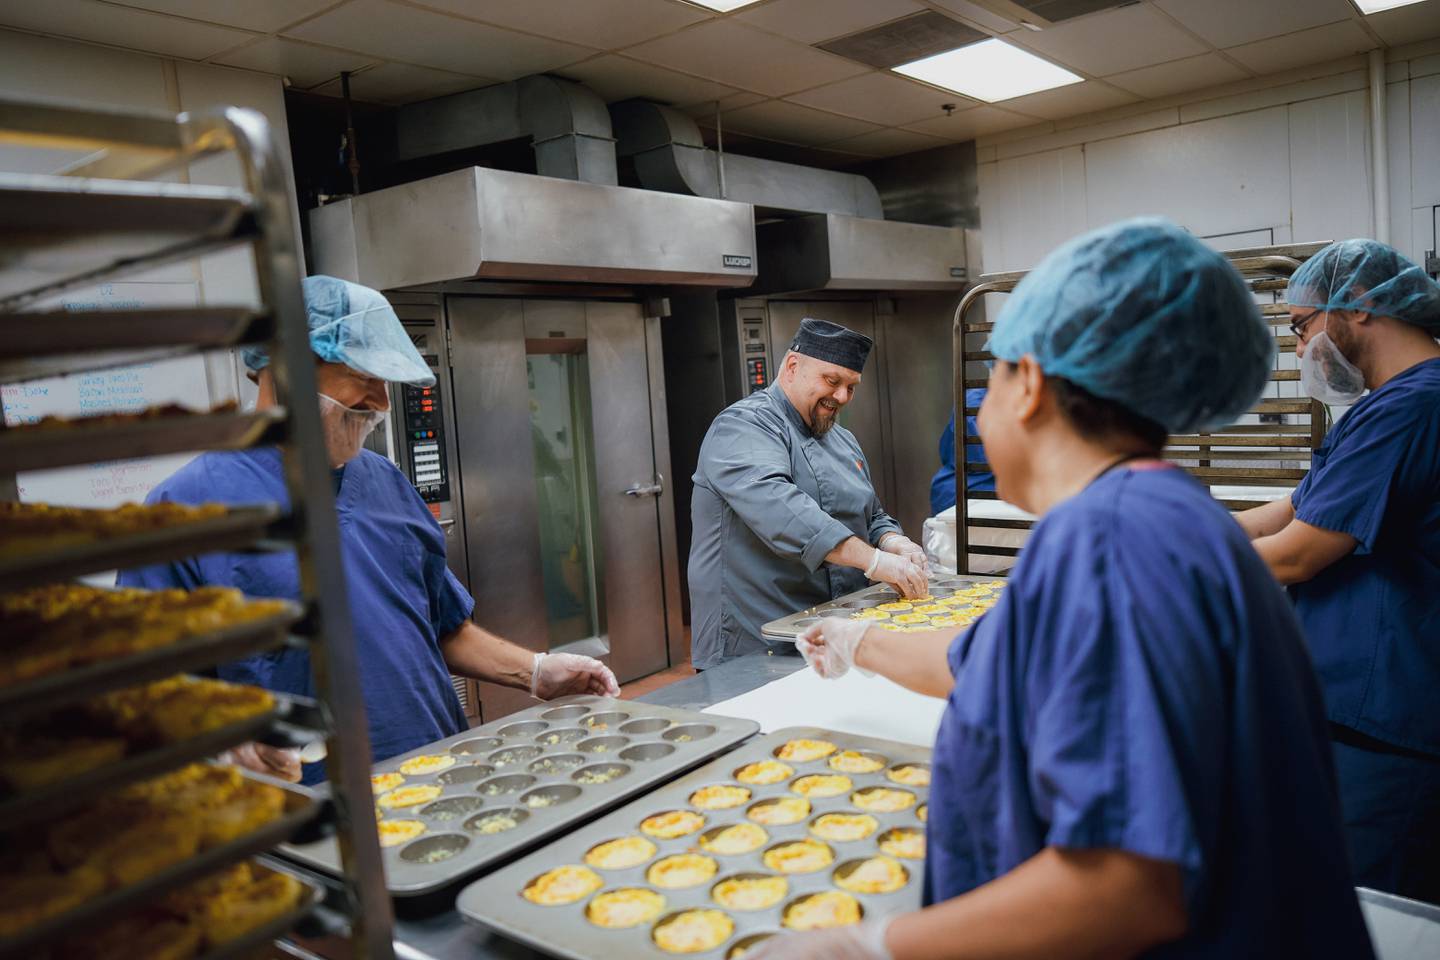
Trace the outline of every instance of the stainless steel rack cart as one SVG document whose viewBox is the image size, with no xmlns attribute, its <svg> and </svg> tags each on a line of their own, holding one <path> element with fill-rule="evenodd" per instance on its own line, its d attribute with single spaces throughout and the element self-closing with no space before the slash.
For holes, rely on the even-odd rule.
<svg viewBox="0 0 1440 960">
<path fill-rule="evenodd" d="M 215 550 L 282 549 L 296 552 L 302 604 L 279 617 L 103 663 L 4 689 L 0 720 L 41 712 L 67 694 L 72 699 L 290 644 L 309 647 L 319 706 L 303 718 L 287 710 L 211 732 L 194 743 L 85 773 L 85 791 L 93 793 L 253 738 L 278 725 L 303 723 L 327 738 L 331 806 L 344 866 L 352 957 L 376 960 L 393 957 L 391 902 L 385 889 L 369 784 L 370 753 L 340 556 L 330 470 L 326 463 L 301 288 L 301 257 L 280 153 L 264 118 L 252 111 L 234 108 L 203 116 L 111 112 L 62 104 L 0 100 L 0 144 L 88 151 L 88 158 L 62 175 L 0 175 L 0 381 L 13 382 L 262 342 L 270 349 L 281 408 L 262 414 L 214 413 L 0 431 L 0 500 L 17 500 L 16 470 L 181 452 L 275 444 L 281 449 L 290 505 L 233 510 L 220 519 L 45 550 L 38 554 L 0 557 L 0 593 L 107 569 L 133 567 Z M 259 290 L 259 306 L 52 312 L 41 305 L 61 292 L 223 249 L 250 248 Z M 173 884 L 288 840 L 315 802 L 294 791 L 295 812 L 232 847 L 210 850 L 172 873 Z M 245 185 L 238 190 L 150 179 L 222 152 L 238 159 Z M 32 817 L 55 816 L 20 793 L 10 799 Z M 296 910 L 256 933 L 273 938 L 304 911 Z M 155 880 L 148 892 L 159 895 L 167 884 Z"/>
<path fill-rule="evenodd" d="M 1324 405 L 1307 397 L 1265 397 L 1250 410 L 1260 422 L 1225 426 L 1211 432 L 1169 437 L 1164 454 L 1209 486 L 1293 488 L 1304 477 L 1312 454 L 1325 438 L 1329 412 Z M 989 371 L 981 366 L 972 377 L 970 367 L 993 357 L 975 344 L 994 327 L 993 321 L 967 320 L 970 310 L 988 293 L 1011 293 L 1029 271 L 983 274 L 976 285 L 965 293 L 955 311 L 952 334 L 957 444 L 978 445 L 980 440 L 965 436 L 964 418 L 979 412 L 966 404 L 965 389 L 987 387 Z M 1224 254 L 1245 278 L 1252 292 L 1277 294 L 1286 288 L 1289 276 L 1328 242 L 1312 242 L 1228 251 Z M 1020 548 L 971 543 L 971 529 L 1028 530 L 1034 522 L 1026 519 L 970 517 L 967 500 L 997 500 L 995 493 L 973 492 L 957 497 L 956 514 L 957 571 L 968 574 L 972 555 L 1014 558 Z M 1274 301 L 1260 305 L 1265 322 L 1273 329 L 1288 326 L 1288 307 L 1275 296 Z M 1299 368 L 1286 369 L 1279 363 L 1269 376 L 1272 383 L 1299 382 Z M 1297 337 L 1277 329 L 1275 338 L 1278 353 L 1293 355 Z M 1265 500 L 1245 498 L 1221 498 L 1221 504 L 1236 511 L 1263 504 Z M 985 472 L 986 467 L 967 464 L 964 453 L 957 450 L 956 465 L 965 464 L 965 473 Z"/>
</svg>

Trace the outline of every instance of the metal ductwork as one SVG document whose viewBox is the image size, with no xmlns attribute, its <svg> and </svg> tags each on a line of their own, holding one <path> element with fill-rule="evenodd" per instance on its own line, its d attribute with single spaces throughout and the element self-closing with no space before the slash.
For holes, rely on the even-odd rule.
<svg viewBox="0 0 1440 960">
<path fill-rule="evenodd" d="M 398 160 L 405 161 L 527 137 L 532 138 L 538 175 L 610 185 L 618 184 L 615 148 L 610 116 L 602 99 L 581 84 L 551 76 L 535 75 L 507 83 L 447 96 L 401 107 L 397 119 Z"/>
<path fill-rule="evenodd" d="M 759 207 L 807 213 L 834 214 L 883 220 L 883 210 L 877 190 L 867 177 L 726 153 L 722 155 L 705 147 L 697 123 L 686 114 L 650 101 L 635 99 L 612 104 L 610 111 L 616 133 L 618 155 L 632 160 L 639 183 L 647 189 L 710 198 L 721 198 L 721 166 L 723 162 L 724 199 L 747 203 Z"/>
</svg>

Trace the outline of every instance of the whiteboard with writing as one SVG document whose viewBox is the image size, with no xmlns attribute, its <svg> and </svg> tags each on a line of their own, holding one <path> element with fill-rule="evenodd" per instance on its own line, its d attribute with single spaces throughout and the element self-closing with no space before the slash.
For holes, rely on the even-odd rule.
<svg viewBox="0 0 1440 960">
<path fill-rule="evenodd" d="M 204 357 L 191 356 L 136 365 L 0 386 L 0 397 L 6 425 L 33 422 L 47 416 L 81 417 L 111 412 L 137 412 L 158 404 L 178 403 L 198 410 L 212 407 Z M 21 501 L 77 506 L 104 507 L 143 500 L 152 488 L 190 460 L 193 453 L 143 459 L 108 462 L 54 470 L 23 472 L 16 476 Z M 116 282 L 75 292 L 48 306 L 72 310 L 194 306 L 198 300 L 195 282 Z"/>
</svg>

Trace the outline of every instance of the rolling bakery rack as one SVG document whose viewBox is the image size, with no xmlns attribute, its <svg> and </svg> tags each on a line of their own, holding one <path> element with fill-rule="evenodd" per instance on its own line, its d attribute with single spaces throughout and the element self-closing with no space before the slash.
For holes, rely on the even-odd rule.
<svg viewBox="0 0 1440 960">
<path fill-rule="evenodd" d="M 0 429 L 0 501 L 18 500 L 17 471 L 190 451 L 274 445 L 281 450 L 290 504 L 232 508 L 221 516 L 141 532 L 20 552 L 0 547 L 0 593 L 220 550 L 294 550 L 298 563 L 302 602 L 260 619 L 188 637 L 177 643 L 0 686 L 0 732 L 64 704 L 287 645 L 309 648 L 318 702 L 282 701 L 265 714 L 83 772 L 60 790 L 0 796 L 7 824 L 53 817 L 99 793 L 259 737 L 325 737 L 330 800 L 288 789 L 284 814 L 257 831 L 86 904 L 0 942 L 0 955 L 35 955 L 51 940 L 141 904 L 215 869 L 333 824 L 343 860 L 352 957 L 376 960 L 393 957 L 391 901 L 386 891 L 371 802 L 369 745 L 340 557 L 331 480 L 320 423 L 300 280 L 301 261 L 281 155 L 264 118 L 252 111 L 234 108 L 203 116 L 111 112 L 56 103 L 0 100 L 0 144 L 85 151 L 86 158 L 60 175 L 0 174 L 0 382 L 11 383 L 263 342 L 269 346 L 281 407 L 255 414 L 232 411 L 71 422 L 54 429 Z M 259 306 L 72 311 L 46 308 L 61 292 L 225 249 L 248 248 L 253 255 Z M 215 153 L 237 158 L 245 187 L 234 189 L 155 180 Z M 304 903 L 248 939 L 205 955 L 230 956 L 286 933 L 312 906 L 320 891 L 312 889 Z"/>
<path fill-rule="evenodd" d="M 1280 300 L 1290 275 L 1328 242 L 1311 242 L 1234 250 L 1223 253 L 1245 279 L 1253 294 L 1269 295 L 1271 302 L 1260 303 L 1261 315 L 1275 336 L 1277 359 L 1266 393 L 1242 422 L 1201 433 L 1168 437 L 1164 455 L 1202 481 L 1228 510 L 1244 510 L 1267 502 L 1261 491 L 1268 487 L 1283 495 L 1306 475 L 1313 452 L 1322 444 L 1329 421 L 1329 410 L 1322 404 L 1299 393 L 1299 365 L 1293 361 L 1297 338 L 1288 332 L 1288 306 Z M 957 441 L 971 447 L 981 442 L 964 431 L 965 418 L 979 412 L 966 404 L 965 389 L 987 387 L 989 370 L 980 363 L 993 358 L 983 347 L 994 321 L 968 319 L 971 310 L 987 294 L 1012 292 L 1029 271 L 984 274 L 963 296 L 955 310 L 952 332 L 954 400 Z M 1035 522 L 1014 509 L 991 516 L 972 516 L 969 501 L 997 501 L 997 494 L 976 491 L 956 497 L 957 572 L 970 573 L 971 556 L 1015 558 L 1021 547 L 972 543 L 972 530 L 1028 531 Z M 985 472 L 986 466 L 969 464 L 959 450 L 955 461 L 968 473 Z"/>
</svg>

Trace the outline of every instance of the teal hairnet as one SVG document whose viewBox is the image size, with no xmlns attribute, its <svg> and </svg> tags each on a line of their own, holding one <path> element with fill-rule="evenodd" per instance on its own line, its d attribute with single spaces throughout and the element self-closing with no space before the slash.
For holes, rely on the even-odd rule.
<svg viewBox="0 0 1440 960">
<path fill-rule="evenodd" d="M 1178 433 L 1229 424 L 1253 405 L 1263 390 L 1273 363 L 1275 344 L 1245 283 L 1230 263 L 1170 221 L 1144 217 L 1110 225 L 1073 239 L 1054 251 L 1024 278 L 1007 300 L 994 328 L 988 348 L 996 358 L 1013 362 L 1030 353 L 1047 375 L 1061 378 Z"/>
<path fill-rule="evenodd" d="M 435 385 L 435 376 L 416 349 L 390 304 L 378 291 L 327 275 L 306 277 L 302 285 L 312 351 L 322 360 L 344 364 L 361 373 L 387 381 L 426 387 Z M 248 347 L 242 353 L 246 367 L 258 371 L 269 364 L 269 356 L 264 347 Z"/>
<path fill-rule="evenodd" d="M 1386 244 L 1371 239 L 1352 239 L 1329 244 L 1304 263 L 1290 279 L 1286 299 L 1289 304 L 1321 310 L 1351 310 L 1391 317 L 1424 329 L 1434 335 L 1440 335 L 1440 287 L 1420 267 Z"/>
</svg>

